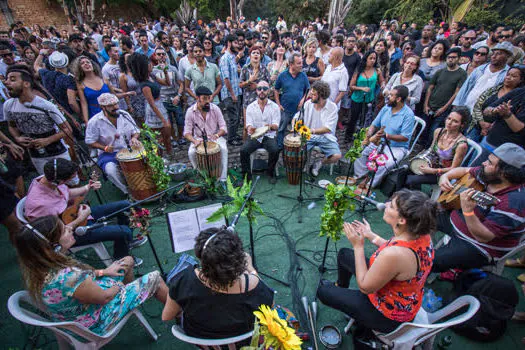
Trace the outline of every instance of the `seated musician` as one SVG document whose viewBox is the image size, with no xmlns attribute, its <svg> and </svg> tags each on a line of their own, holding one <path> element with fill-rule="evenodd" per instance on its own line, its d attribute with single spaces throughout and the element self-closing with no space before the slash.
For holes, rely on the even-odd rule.
<svg viewBox="0 0 525 350">
<path fill-rule="evenodd" d="M 183 314 L 183 329 L 188 336 L 213 339 L 237 336 L 253 330 L 254 318 L 253 312 L 262 304 L 272 306 L 274 293 L 259 277 L 251 262 L 251 258 L 243 251 L 242 242 L 238 235 L 225 229 L 211 228 L 201 232 L 196 239 L 194 250 L 196 256 L 200 262 L 200 267 L 192 268 L 187 268 L 174 277 L 169 286 L 169 293 L 166 304 L 162 313 L 162 320 L 167 321 Z"/>
<path fill-rule="evenodd" d="M 338 108 L 336 104 L 329 99 L 330 93 L 330 88 L 329 84 L 323 81 L 316 81 L 312 86 L 310 93 L 311 99 L 304 103 L 303 123 L 311 130 L 312 137 L 307 142 L 307 150 L 309 151 L 316 146 L 320 148 L 325 157 L 324 159 L 319 159 L 314 162 L 311 168 L 311 172 L 313 176 L 318 176 L 319 171 L 323 164 L 335 163 L 341 158 L 341 154 L 335 133 L 338 119 Z M 294 120 L 301 118 L 301 111 L 294 116 Z"/>
<path fill-rule="evenodd" d="M 188 156 L 192 164 L 193 168 L 197 169 L 196 151 L 198 146 L 202 143 L 205 135 L 209 141 L 216 142 L 220 148 L 221 154 L 222 172 L 219 180 L 225 182 L 227 177 L 228 163 L 228 150 L 226 141 L 223 137 L 227 132 L 227 126 L 221 111 L 215 104 L 211 104 L 211 99 L 212 91 L 202 85 L 194 91 L 198 98 L 195 104 L 188 108 L 185 118 L 184 136 L 191 144 L 188 150 Z"/>
<path fill-rule="evenodd" d="M 55 216 L 44 216 L 29 223 L 13 238 L 27 290 L 33 299 L 44 307 L 53 320 L 61 322 L 78 322 L 98 335 L 104 335 L 119 323 L 129 312 L 138 307 L 153 296 L 163 304 L 166 300 L 168 289 L 159 272 L 154 271 L 134 280 L 133 273 L 133 259 L 129 256 L 124 257 L 104 269 L 96 270 L 92 267 L 62 254 L 74 245 L 75 239 L 71 227 L 66 226 Z"/>
<path fill-rule="evenodd" d="M 455 168 L 442 175 L 439 182 L 441 189 L 446 192 L 452 189 L 451 180 L 460 178 L 467 174 L 473 176 L 485 186 L 485 191 L 499 199 L 498 203 L 485 209 L 479 206 L 472 198 L 475 191 L 470 189 L 461 193 L 461 209 L 441 214 L 438 218 L 438 229 L 452 237 L 448 244 L 436 250 L 433 271 L 444 272 L 451 268 L 468 269 L 481 267 L 493 263 L 493 258 L 499 258 L 515 247 L 518 243 L 525 229 L 525 150 L 516 144 L 505 143 L 494 150 L 480 167 L 470 168 Z"/>
<path fill-rule="evenodd" d="M 116 156 L 117 152 L 128 147 L 134 148 L 142 146 L 138 139 L 139 135 L 139 131 L 132 117 L 125 111 L 119 110 L 119 99 L 114 95 L 110 93 L 104 93 L 99 96 L 97 100 L 102 110 L 91 118 L 87 124 L 85 139 L 86 144 L 98 150 L 98 164 L 107 175 L 111 182 L 124 193 L 128 193 L 126 182 L 119 168 Z"/>
<path fill-rule="evenodd" d="M 407 88 L 401 84 L 391 89 L 387 98 L 387 105 L 382 108 L 369 128 L 365 144 L 368 144 L 362 153 L 361 157 L 354 162 L 354 172 L 357 178 L 364 177 L 369 171 L 367 167 L 368 156 L 376 149 L 381 153 L 385 154 L 388 158 L 385 165 L 378 167 L 371 185 L 374 188 L 380 184 L 387 173 L 395 164 L 403 159 L 407 155 L 409 146 L 409 140 L 413 131 L 415 121 L 413 111 L 405 103 L 409 93 Z M 375 142 L 381 145 L 376 145 Z"/>
<path fill-rule="evenodd" d="M 252 135 L 257 128 L 267 126 L 268 130 L 265 134 L 255 139 L 248 137 L 240 151 L 243 178 L 251 179 L 250 160 L 250 155 L 259 148 L 263 148 L 269 153 L 267 173 L 271 184 L 276 184 L 275 168 L 279 155 L 279 150 L 276 139 L 276 134 L 280 121 L 280 110 L 276 103 L 268 99 L 269 91 L 269 82 L 262 80 L 257 85 L 256 91 L 258 99 L 247 106 L 246 113 L 246 123 L 245 127 L 248 135 Z"/>
<path fill-rule="evenodd" d="M 460 166 L 468 150 L 468 146 L 466 138 L 463 134 L 463 132 L 469 124 L 470 116 L 470 111 L 465 107 L 455 107 L 445 120 L 445 127 L 436 129 L 433 136 L 433 141 L 430 150 L 437 156 L 438 161 L 435 167 L 420 165 L 420 171 L 424 174 L 420 175 L 411 174 L 407 176 L 406 183 L 406 187 L 419 190 L 421 189 L 421 184 L 437 184 L 440 175 L 452 169 Z"/>
<path fill-rule="evenodd" d="M 392 227 L 394 236 L 387 240 L 372 232 L 367 220 L 344 223 L 344 231 L 354 249 L 341 248 L 337 258 L 338 272 L 337 284 L 322 279 L 316 294 L 324 304 L 346 313 L 363 327 L 385 333 L 393 331 L 402 323 L 412 321 L 422 305 L 425 282 L 432 269 L 434 252 L 431 237 L 436 228 L 437 203 L 431 200 L 421 192 L 404 189 L 395 193 L 390 201 L 386 203 L 383 220 Z M 365 255 L 364 245 L 365 238 L 378 247 L 369 260 Z M 359 289 L 349 289 L 350 280 L 354 274 Z"/>
<path fill-rule="evenodd" d="M 98 190 L 102 185 L 97 181 L 90 181 L 87 185 L 76 188 L 70 188 L 66 185 L 77 175 L 78 166 L 73 162 L 59 158 L 44 164 L 44 175 L 38 177 L 33 180 L 28 191 L 25 204 L 25 216 L 30 220 L 36 219 L 43 216 L 53 215 L 60 216 L 68 209 L 69 201 L 79 197 L 85 197 L 91 189 Z M 124 212 L 116 215 L 117 225 L 112 224 L 88 230 L 85 234 L 75 234 L 75 247 L 106 241 L 113 241 L 113 259 L 119 259 L 129 255 L 129 250 L 143 244 L 147 241 L 147 237 L 133 240 L 133 234 L 129 226 L 129 218 Z M 106 216 L 129 205 L 129 201 L 118 201 L 90 208 L 87 204 L 81 204 L 78 208 L 76 219 L 66 224 L 74 230 L 87 220 L 87 225 L 93 225 L 96 219 Z M 135 258 L 136 267 L 142 263 L 142 259 Z"/>
</svg>

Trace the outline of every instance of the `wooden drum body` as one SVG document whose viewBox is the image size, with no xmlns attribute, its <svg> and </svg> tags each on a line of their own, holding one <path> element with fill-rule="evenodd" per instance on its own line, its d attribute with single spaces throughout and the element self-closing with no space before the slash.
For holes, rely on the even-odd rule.
<svg viewBox="0 0 525 350">
<path fill-rule="evenodd" d="M 293 185 L 297 185 L 300 181 L 302 168 L 305 164 L 305 160 L 306 152 L 303 152 L 301 148 L 301 139 L 300 135 L 287 134 L 284 140 L 284 147 L 283 158 L 289 184 Z M 303 149 L 307 146 L 303 145 Z"/>
<path fill-rule="evenodd" d="M 418 154 L 411 160 L 410 164 L 410 168 L 413 173 L 417 175 L 423 175 L 420 169 L 422 165 L 430 167 L 434 167 L 438 165 L 438 156 L 430 149 L 428 149 L 423 151 Z"/>
<path fill-rule="evenodd" d="M 122 170 L 122 172 L 127 182 L 129 191 L 134 200 L 142 200 L 151 196 L 158 192 L 152 177 L 152 171 L 145 161 L 145 153 L 142 147 L 139 149 L 135 149 L 131 152 L 125 148 L 119 151 L 116 157 Z"/>
<path fill-rule="evenodd" d="M 220 178 L 222 171 L 221 152 L 220 147 L 217 143 L 209 140 L 206 144 L 207 148 L 208 159 L 206 158 L 206 154 L 203 142 L 196 149 L 196 157 L 197 165 L 198 169 L 205 171 L 211 177 L 218 179 Z M 209 163 L 209 170 L 208 167 L 208 161 Z"/>
</svg>

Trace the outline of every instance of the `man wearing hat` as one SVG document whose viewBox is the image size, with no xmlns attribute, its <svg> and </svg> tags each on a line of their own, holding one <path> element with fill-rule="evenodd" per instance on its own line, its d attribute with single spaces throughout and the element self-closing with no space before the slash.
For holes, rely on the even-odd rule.
<svg viewBox="0 0 525 350">
<path fill-rule="evenodd" d="M 69 36 L 68 41 L 68 46 L 74 51 L 77 56 L 77 57 L 82 56 L 86 56 L 90 58 L 95 63 L 100 66 L 97 56 L 85 50 L 84 43 L 85 40 L 82 35 L 77 33 L 74 33 Z M 88 38 L 94 42 L 97 42 L 92 38 Z"/>
<path fill-rule="evenodd" d="M 451 211 L 450 216 L 441 214 L 438 218 L 438 229 L 452 237 L 448 244 L 436 250 L 434 259 L 433 272 L 444 272 L 451 268 L 467 269 L 476 268 L 492 264 L 494 258 L 500 258 L 519 244 L 520 239 L 525 230 L 525 150 L 516 144 L 510 143 L 504 143 L 493 151 L 481 166 L 473 168 L 455 168 L 442 175 L 439 181 L 440 187 L 445 192 L 451 190 L 452 186 L 450 180 L 460 178 L 467 174 L 477 179 L 484 187 L 484 191 L 497 199 L 494 205 L 484 208 L 478 205 L 472 198 L 477 191 L 470 189 L 461 193 L 461 209 Z"/>
<path fill-rule="evenodd" d="M 226 123 L 219 107 L 211 102 L 212 91 L 206 87 L 202 86 L 196 89 L 195 93 L 197 97 L 196 103 L 189 107 L 185 117 L 184 136 L 191 144 L 188 151 L 188 156 L 192 164 L 193 168 L 197 169 L 196 154 L 196 149 L 203 141 L 205 137 L 210 141 L 216 142 L 220 146 L 221 156 L 222 172 L 220 178 L 221 181 L 226 181 L 228 165 L 228 150 L 226 140 L 223 136 L 228 133 Z"/>
<path fill-rule="evenodd" d="M 43 85 L 61 107 L 70 114 L 81 114 L 80 106 L 76 98 L 77 92 L 76 83 L 73 77 L 69 75 L 67 69 L 69 62 L 68 56 L 61 52 L 55 51 L 48 56 L 48 52 L 47 49 L 41 49 L 39 54 L 34 63 L 34 69 L 38 76 L 40 76 Z M 45 57 L 47 57 L 49 65 L 54 69 L 50 70 L 45 68 L 43 62 Z"/>
<path fill-rule="evenodd" d="M 471 112 L 481 94 L 488 89 L 499 84 L 503 83 L 504 79 L 509 67 L 506 63 L 508 59 L 513 53 L 512 44 L 507 42 L 497 43 L 492 50 L 492 54 L 490 62 L 475 69 L 470 75 L 461 88 L 453 103 L 454 106 L 467 106 Z M 478 125 L 467 136 L 475 141 L 479 141 L 480 137 L 480 129 Z"/>
<path fill-rule="evenodd" d="M 102 111 L 96 114 L 88 121 L 86 130 L 85 141 L 88 145 L 98 150 L 98 164 L 104 171 L 112 183 L 124 193 L 128 193 L 126 182 L 120 171 L 116 157 L 117 152 L 124 148 L 137 148 L 142 146 L 138 139 L 140 132 L 131 116 L 125 111 L 119 109 L 119 99 L 114 95 L 110 93 L 103 93 L 97 99 Z"/>
</svg>

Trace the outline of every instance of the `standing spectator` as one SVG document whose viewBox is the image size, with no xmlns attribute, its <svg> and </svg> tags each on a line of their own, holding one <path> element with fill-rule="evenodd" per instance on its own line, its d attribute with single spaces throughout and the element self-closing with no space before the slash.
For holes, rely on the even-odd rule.
<svg viewBox="0 0 525 350">
<path fill-rule="evenodd" d="M 438 40 L 429 47 L 430 53 L 429 58 L 421 59 L 420 70 L 423 74 L 426 86 L 428 86 L 428 83 L 436 72 L 446 67 L 446 52 L 448 51 L 449 47 L 448 43 L 444 40 Z"/>
<path fill-rule="evenodd" d="M 188 68 L 185 73 L 185 80 L 184 84 L 186 93 L 196 100 L 197 97 L 194 91 L 201 86 L 207 87 L 212 93 L 210 99 L 214 104 L 219 105 L 219 100 L 218 96 L 220 93 L 222 85 L 219 69 L 217 65 L 206 60 L 204 54 L 205 48 L 198 42 L 193 45 L 193 55 L 195 59 L 195 63 Z"/>
<path fill-rule="evenodd" d="M 6 72 L 8 67 L 14 65 L 19 59 L 19 57 L 15 57 L 15 56 L 12 50 L 9 46 L 4 45 L 0 45 L 0 78 L 4 81 L 7 75 Z"/>
<path fill-rule="evenodd" d="M 318 57 L 322 59 L 326 66 L 327 64 L 328 66 L 329 51 L 330 53 L 331 47 L 327 45 L 329 44 L 330 40 L 330 35 L 328 31 L 323 30 L 317 33 L 317 39 L 319 43 L 319 47 L 316 52 L 316 57 Z"/>
<path fill-rule="evenodd" d="M 274 98 L 281 111 L 281 118 L 278 131 L 278 139 L 277 139 L 279 148 L 282 149 L 286 129 L 290 123 L 294 114 L 301 108 L 306 98 L 305 93 L 310 87 L 306 74 L 302 72 L 302 60 L 299 53 L 294 53 L 290 56 L 289 63 L 289 69 L 281 73 L 278 77 L 275 85 Z"/>
<path fill-rule="evenodd" d="M 320 80 L 324 73 L 325 67 L 324 62 L 320 58 L 315 56 L 318 45 L 317 39 L 313 38 L 309 38 L 306 42 L 304 48 L 303 71 L 307 76 L 310 83 Z"/>
<path fill-rule="evenodd" d="M 500 24 L 496 24 L 490 32 L 488 37 L 484 40 L 473 44 L 473 47 L 476 49 L 481 48 L 479 47 L 485 46 L 491 49 L 497 44 L 499 43 L 501 34 L 505 26 Z"/>
<path fill-rule="evenodd" d="M 127 36 L 122 36 L 119 40 L 119 44 L 121 51 L 122 49 L 122 54 L 129 54 L 134 53 L 134 48 L 132 40 Z"/>
<path fill-rule="evenodd" d="M 109 55 L 107 51 L 107 46 L 112 44 L 111 37 L 107 35 L 103 35 L 103 45 L 100 51 L 97 51 L 98 60 L 101 67 L 103 67 L 108 60 L 109 62 Z"/>
<path fill-rule="evenodd" d="M 240 104 L 239 97 L 242 93 L 239 84 L 240 82 L 237 70 L 236 56 L 238 48 L 237 40 L 237 36 L 233 35 L 228 35 L 225 40 L 226 42 L 226 51 L 219 61 L 219 66 L 223 85 L 221 89 L 222 108 L 228 127 L 228 143 L 235 146 L 239 146 L 243 143 L 237 136 L 237 132 L 239 124 L 239 112 Z"/>
<path fill-rule="evenodd" d="M 145 98 L 137 81 L 134 79 L 129 66 L 129 61 L 130 53 L 124 53 L 119 60 L 120 73 L 119 80 L 119 86 L 124 93 L 134 91 L 135 95 L 126 96 L 125 101 L 127 108 L 125 108 L 132 116 L 135 120 L 137 125 L 141 126 L 144 120 L 145 110 Z"/>
<path fill-rule="evenodd" d="M 391 77 L 383 91 L 385 97 L 389 95 L 393 87 L 400 85 L 405 86 L 408 90 L 408 95 L 404 102 L 413 110 L 415 110 L 415 106 L 420 101 L 424 83 L 421 77 L 417 74 L 420 64 L 420 58 L 417 56 L 411 56 L 405 61 L 402 71 L 395 74 Z"/>
<path fill-rule="evenodd" d="M 154 49 L 153 49 L 149 46 L 148 33 L 144 31 L 145 32 L 140 32 L 139 37 L 139 49 L 138 47 L 134 52 L 146 55 L 149 59 L 154 53 Z"/>
<path fill-rule="evenodd" d="M 476 38 L 476 34 L 474 30 L 468 30 L 462 35 L 460 39 L 461 43 L 461 48 L 462 52 L 460 60 L 460 64 L 463 64 L 471 62 L 473 58 L 474 52 L 476 51 L 472 46 Z"/>
<path fill-rule="evenodd" d="M 109 59 L 102 68 L 102 76 L 108 81 L 112 88 L 120 89 L 120 84 L 119 80 L 120 72 L 120 68 L 118 63 L 120 57 L 119 50 L 116 44 L 112 43 L 105 47 L 108 54 Z M 123 106 L 121 103 L 121 107 Z"/>
<path fill-rule="evenodd" d="M 399 35 L 391 31 L 386 37 L 387 46 L 388 52 L 390 59 L 390 70 L 389 72 L 390 76 L 400 71 L 401 67 L 400 61 L 401 61 L 403 55 L 402 51 L 399 47 L 400 41 Z"/>
<path fill-rule="evenodd" d="M 185 41 L 187 50 L 187 54 L 179 60 L 179 65 L 178 69 L 179 79 L 181 82 L 185 81 L 185 76 L 186 70 L 196 63 L 196 60 L 193 53 L 193 47 L 195 43 L 195 39 L 189 39 Z M 187 93 L 184 95 L 187 99 L 184 102 L 184 107 L 186 108 L 192 105 L 196 101 L 193 97 Z M 190 85 L 190 88 L 195 91 L 194 85 Z"/>
<path fill-rule="evenodd" d="M 329 85 L 330 89 L 329 99 L 336 104 L 339 110 L 341 100 L 348 90 L 349 79 L 347 70 L 343 62 L 344 50 L 340 47 L 335 47 L 330 51 L 329 63 L 321 79 Z"/>
<path fill-rule="evenodd" d="M 487 63 L 489 56 L 489 54 L 490 50 L 488 46 L 478 46 L 474 54 L 473 59 L 471 62 L 461 65 L 460 67 L 466 71 L 469 76 L 477 67 L 478 67 Z"/>
<path fill-rule="evenodd" d="M 283 42 L 279 41 L 276 45 L 276 49 L 274 51 L 273 56 L 273 60 L 268 64 L 267 69 L 270 75 L 270 85 L 273 87 L 279 75 L 283 72 L 288 68 L 288 60 L 285 59 L 285 54 L 286 50 Z"/>
<path fill-rule="evenodd" d="M 427 137 L 431 137 L 436 129 L 443 126 L 445 119 L 452 104 L 461 87 L 467 78 L 466 72 L 458 66 L 459 58 L 461 53 L 459 48 L 455 47 L 446 52 L 446 68 L 437 71 L 431 78 L 425 99 L 423 111 L 429 124 Z M 429 147 L 429 141 L 425 144 Z"/>
<path fill-rule="evenodd" d="M 207 62 L 212 63 L 216 65 L 218 65 L 219 57 L 215 50 L 215 46 L 212 39 L 205 37 L 203 40 L 204 54 L 204 58 L 205 58 Z"/>
<path fill-rule="evenodd" d="M 515 64 L 522 64 L 525 55 L 523 50 L 519 47 L 513 45 L 513 55 L 508 59 L 507 63 L 510 67 L 511 66 Z M 512 44 L 512 41 L 514 37 L 514 30 L 512 27 L 508 26 L 504 28 L 503 29 L 500 36 L 500 42 L 508 42 Z"/>
<path fill-rule="evenodd" d="M 279 32 L 280 33 L 286 32 L 287 30 L 287 25 L 284 19 L 284 17 L 281 13 L 281 15 L 278 15 L 278 20 L 276 26 L 276 28 Z"/>
<path fill-rule="evenodd" d="M 421 37 L 421 39 L 415 41 L 415 48 L 413 49 L 415 54 L 419 56 L 422 54 L 424 49 L 432 44 L 433 26 L 429 25 L 425 25 L 422 32 Z"/>
<path fill-rule="evenodd" d="M 388 53 L 387 47 L 387 43 L 385 39 L 379 39 L 374 46 L 374 51 L 376 52 L 378 59 L 378 67 L 382 74 L 385 81 L 388 81 L 390 76 L 389 71 L 390 73 L 390 59 Z"/>
</svg>

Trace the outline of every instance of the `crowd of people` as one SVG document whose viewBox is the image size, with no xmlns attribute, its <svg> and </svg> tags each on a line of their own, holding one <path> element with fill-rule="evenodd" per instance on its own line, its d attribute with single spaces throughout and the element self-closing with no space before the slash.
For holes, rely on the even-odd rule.
<svg viewBox="0 0 525 350">
<path fill-rule="evenodd" d="M 344 231 L 354 249 L 342 248 L 338 254 L 338 282 L 322 281 L 317 292 L 321 302 L 344 312 L 363 325 L 386 333 L 414 318 L 421 306 L 424 285 L 429 273 L 488 266 L 518 244 L 525 229 L 525 26 L 515 28 L 504 25 L 468 27 L 462 23 L 438 23 L 433 20 L 419 30 L 417 24 L 383 20 L 379 25 L 340 25 L 330 29 L 326 21 L 319 19 L 289 26 L 281 15 L 274 26 L 266 19 L 197 21 L 181 26 L 163 16 L 158 20 L 119 21 L 78 25 L 59 31 L 52 26 L 14 24 L 9 31 L 0 33 L 0 138 L 2 153 L 0 222 L 6 226 L 18 253 L 26 285 L 32 297 L 44 303 L 55 320 L 74 320 L 103 335 L 129 311 L 154 295 L 165 307 L 161 318 L 167 321 L 184 314 L 184 329 L 189 335 L 214 338 L 234 336 L 250 330 L 258 305 L 273 303 L 273 293 L 258 276 L 238 237 L 225 230 L 205 230 L 198 236 L 194 251 L 202 266 L 180 273 L 168 288 L 157 271 L 133 281 L 133 267 L 142 264 L 141 258 L 130 256 L 130 250 L 147 242 L 145 237 L 134 237 L 126 214 L 119 215 L 117 224 L 95 228 L 80 236 L 75 229 L 129 205 L 126 200 L 95 207 L 80 205 L 75 219 L 67 223 L 62 219 L 69 202 L 103 186 L 95 179 L 80 187 L 78 141 L 88 144 L 105 176 L 124 194 L 130 192 L 116 156 L 120 150 L 140 148 L 141 127 L 158 131 L 163 157 L 169 161 L 175 153 L 187 148 L 189 162 L 198 169 L 197 153 L 204 140 L 215 142 L 220 150 L 221 173 L 217 180 L 226 182 L 229 150 L 239 145 L 243 178 L 251 179 L 250 155 L 261 147 L 269 153 L 267 175 L 271 185 L 277 182 L 276 171 L 286 137 L 298 119 L 312 131 L 306 149 L 319 149 L 323 157 L 314 158 L 303 169 L 316 178 L 324 164 L 338 163 L 344 153 L 340 147 L 352 145 L 357 131 L 368 127 L 361 155 L 353 164 L 360 194 L 379 186 L 395 165 L 408 156 L 418 117 L 425 123 L 418 146 L 433 152 L 438 160 L 407 176 L 404 189 L 393 194 L 382 217 L 395 233 L 388 241 L 376 235 L 367 222 L 344 223 Z M 436 204 L 420 191 L 422 184 L 438 184 L 444 193 L 452 188 L 452 181 L 470 173 L 498 202 L 491 208 L 481 208 L 473 198 L 474 189 L 461 193 L 461 208 L 438 214 Z M 105 241 L 113 242 L 113 264 L 99 271 L 65 255 L 70 248 Z M 438 229 L 452 237 L 450 243 L 434 251 L 430 235 Z M 382 151 L 386 160 L 370 178 L 369 158 Z M 478 143 L 483 151 L 469 167 L 465 159 L 471 145 Z M 18 201 L 23 198 L 27 224 L 22 224 L 14 212 Z M 364 237 L 379 247 L 369 260 L 364 256 Z M 359 290 L 347 289 L 352 275 L 356 277 Z M 33 179 L 26 178 L 31 167 L 38 175 Z"/>
</svg>

